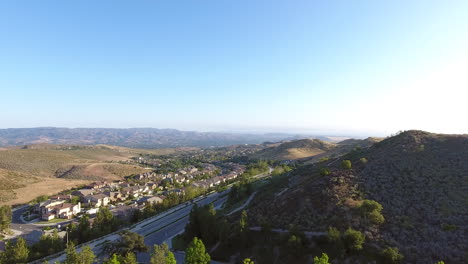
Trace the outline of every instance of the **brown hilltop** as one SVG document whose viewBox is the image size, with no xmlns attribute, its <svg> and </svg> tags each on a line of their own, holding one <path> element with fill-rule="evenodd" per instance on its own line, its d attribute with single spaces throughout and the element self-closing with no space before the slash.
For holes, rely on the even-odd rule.
<svg viewBox="0 0 468 264">
<path fill-rule="evenodd" d="M 256 153 L 253 157 L 259 159 L 282 160 L 292 160 L 310 157 L 318 155 L 333 149 L 336 147 L 336 144 L 316 139 L 301 139 L 282 143 L 278 145 L 267 148 Z"/>
</svg>

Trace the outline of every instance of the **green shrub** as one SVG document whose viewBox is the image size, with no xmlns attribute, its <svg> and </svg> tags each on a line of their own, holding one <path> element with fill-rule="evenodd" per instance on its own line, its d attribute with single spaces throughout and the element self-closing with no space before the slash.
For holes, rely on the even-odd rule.
<svg viewBox="0 0 468 264">
<path fill-rule="evenodd" d="M 422 144 L 418 146 L 417 149 L 418 152 L 421 152 L 425 150 L 425 146 L 426 145 Z"/>
<path fill-rule="evenodd" d="M 320 170 L 320 174 L 324 176 L 330 175 L 331 172 L 330 169 L 326 168 L 327 167 L 322 167 Z"/>
<path fill-rule="evenodd" d="M 339 243 L 341 239 L 341 234 L 339 230 L 337 228 L 333 227 L 329 227 L 327 234 L 327 238 L 330 243 Z"/>
<path fill-rule="evenodd" d="M 370 222 L 374 224 L 379 225 L 383 224 L 385 220 L 384 216 L 379 212 L 380 211 L 375 210 L 369 213 L 368 213 L 367 217 Z"/>
<path fill-rule="evenodd" d="M 341 165 L 343 169 L 347 169 L 348 170 L 352 168 L 352 164 L 350 160 L 343 160 L 341 164 Z"/>
<path fill-rule="evenodd" d="M 37 197 L 31 202 L 34 203 L 38 203 L 43 202 L 48 200 L 48 196 L 46 195 L 42 195 Z"/>
<path fill-rule="evenodd" d="M 361 212 L 362 216 L 369 220 L 372 223 L 378 225 L 382 224 L 385 220 L 385 219 L 381 213 L 382 209 L 383 211 L 383 206 L 376 201 L 372 200 L 364 200 L 360 207 L 359 208 Z"/>
<path fill-rule="evenodd" d="M 331 158 L 327 157 L 323 157 L 319 159 L 319 162 L 322 162 L 327 161 Z"/>
<path fill-rule="evenodd" d="M 457 226 L 449 224 L 444 224 L 446 223 L 442 224 L 442 229 L 445 231 L 452 231 L 457 229 Z"/>
<path fill-rule="evenodd" d="M 376 201 L 372 200 L 364 200 L 361 205 L 360 208 L 361 209 L 363 213 L 368 213 L 374 211 L 374 210 L 380 212 L 383 208 L 383 206 Z"/>
<path fill-rule="evenodd" d="M 365 236 L 359 231 L 351 229 L 353 228 L 348 228 L 345 232 L 343 237 L 347 249 L 351 251 L 358 251 L 363 249 L 363 244 L 365 240 Z"/>
<path fill-rule="evenodd" d="M 329 258 L 327 254 L 326 253 L 322 253 L 322 256 L 320 258 L 316 256 L 317 257 L 314 257 L 313 263 L 316 264 L 329 264 Z"/>
<path fill-rule="evenodd" d="M 364 164 L 365 164 L 369 161 L 367 159 L 363 157 L 363 158 L 360 159 L 360 162 Z"/>
<path fill-rule="evenodd" d="M 385 263 L 392 264 L 396 264 L 401 263 L 402 259 L 403 259 L 403 255 L 400 253 L 399 252 L 398 248 L 394 247 L 388 247 L 381 251 L 381 253 L 382 257 Z"/>
</svg>

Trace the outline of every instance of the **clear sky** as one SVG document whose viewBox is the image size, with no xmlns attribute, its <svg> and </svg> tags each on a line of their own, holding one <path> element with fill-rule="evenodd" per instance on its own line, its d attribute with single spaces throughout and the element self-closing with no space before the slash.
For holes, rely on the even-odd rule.
<svg viewBox="0 0 468 264">
<path fill-rule="evenodd" d="M 358 1 L 257 1 L 253 0 L 153 1 L 82 0 L 78 1 L 15 1 L 0 2 L 0 128 L 48 126 L 75 127 L 149 127 L 209 131 L 263 131 L 323 133 L 337 135 L 359 134 L 366 135 L 383 135 L 406 129 L 418 129 L 447 133 L 468 133 L 468 0 Z"/>
</svg>

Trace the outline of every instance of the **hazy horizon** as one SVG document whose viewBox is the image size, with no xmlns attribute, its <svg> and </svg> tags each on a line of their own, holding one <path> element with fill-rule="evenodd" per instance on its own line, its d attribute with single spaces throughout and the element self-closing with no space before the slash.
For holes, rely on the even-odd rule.
<svg viewBox="0 0 468 264">
<path fill-rule="evenodd" d="M 468 133 L 468 125 L 465 121 L 468 80 L 468 36 L 468 1 L 405 1 L 377 2 L 300 1 L 294 2 L 269 1 L 267 5 L 260 1 L 219 1 L 174 3 L 168 2 L 129 3 L 110 1 L 84 1 L 69 3 L 51 1 L 29 2 L 14 1 L 0 4 L 0 33 L 3 37 L 0 43 L 0 89 L 3 101 L 0 105 L 0 127 L 148 127 L 203 131 L 252 131 L 338 135 L 384 136 L 402 130 L 417 129 L 439 133 Z"/>
<path fill-rule="evenodd" d="M 283 129 L 267 128 L 240 128 L 213 130 L 182 129 L 167 127 L 68 127 L 46 126 L 39 126 L 37 127 L 0 127 L 0 130 L 7 129 L 37 129 L 46 128 L 69 129 L 147 129 L 170 130 L 175 130 L 189 132 L 212 133 L 246 134 L 258 135 L 267 134 L 280 134 L 291 136 L 303 136 L 318 137 L 322 136 L 339 137 L 349 137 L 362 138 L 371 136 L 390 136 L 385 134 L 362 134 L 352 133 L 346 134 L 330 131 L 318 132 L 320 131 L 309 130 L 305 129 L 301 130 L 292 130 L 284 128 Z"/>
</svg>

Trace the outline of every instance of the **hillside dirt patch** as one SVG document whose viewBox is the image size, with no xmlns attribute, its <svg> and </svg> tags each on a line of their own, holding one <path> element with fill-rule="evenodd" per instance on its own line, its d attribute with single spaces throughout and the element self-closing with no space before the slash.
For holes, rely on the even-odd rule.
<svg viewBox="0 0 468 264">
<path fill-rule="evenodd" d="M 38 178 L 42 181 L 33 183 L 21 188 L 15 189 L 14 192 L 16 194 L 16 198 L 6 202 L 0 203 L 2 205 L 11 205 L 28 203 L 30 201 L 41 195 L 52 195 L 64 190 L 70 189 L 77 186 L 89 183 L 92 181 L 80 180 L 74 180 L 55 178 Z"/>
</svg>

